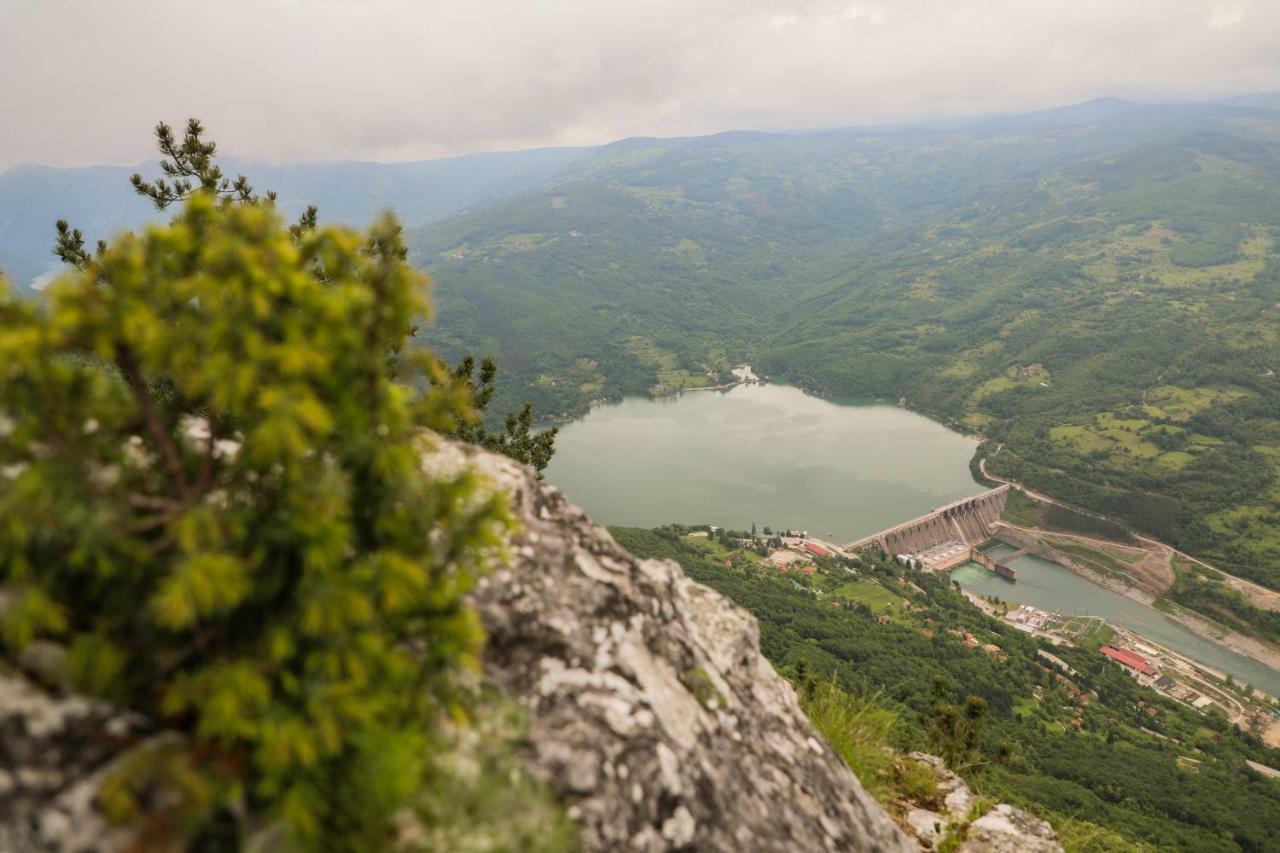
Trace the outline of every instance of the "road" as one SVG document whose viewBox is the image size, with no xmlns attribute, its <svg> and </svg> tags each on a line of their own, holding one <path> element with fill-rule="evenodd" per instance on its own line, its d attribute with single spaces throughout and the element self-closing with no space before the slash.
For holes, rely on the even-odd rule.
<svg viewBox="0 0 1280 853">
<path fill-rule="evenodd" d="M 1267 588 L 1224 571 L 1198 558 L 1181 551 L 1161 541 L 1133 532 L 1134 538 L 1187 560 L 1220 575 L 1232 585 L 1246 593 L 1252 593 L 1249 597 L 1258 606 L 1274 610 L 1280 609 L 1280 594 Z M 1070 505 L 1028 487 L 1021 483 L 992 474 L 987 470 L 985 457 L 979 461 L 979 468 L 984 477 L 992 481 L 1014 486 L 1035 499 L 1069 509 L 1076 509 Z M 1270 602 L 1265 605 L 1258 602 Z"/>
</svg>

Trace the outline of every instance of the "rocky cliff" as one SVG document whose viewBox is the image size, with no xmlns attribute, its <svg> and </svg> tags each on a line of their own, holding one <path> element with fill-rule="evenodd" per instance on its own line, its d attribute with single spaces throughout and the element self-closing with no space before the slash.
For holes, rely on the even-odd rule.
<svg viewBox="0 0 1280 853">
<path fill-rule="evenodd" d="M 908 850 L 914 846 L 864 790 L 804 716 L 793 691 L 760 653 L 755 619 L 718 594 L 687 579 L 676 563 L 636 560 L 555 490 L 540 486 L 504 457 L 474 456 L 513 495 L 526 529 L 515 545 L 515 564 L 489 577 L 476 597 L 489 637 L 485 671 L 512 694 L 527 697 L 530 725 L 528 755 L 530 765 L 562 794 L 581 829 L 584 847 L 597 850 Z"/>
<path fill-rule="evenodd" d="M 555 490 L 537 483 L 527 470 L 504 458 L 450 442 L 426 458 L 427 471 L 476 465 L 510 496 L 524 529 L 511 544 L 510 559 L 479 586 L 474 601 L 488 631 L 485 676 L 524 705 L 529 726 L 522 757 L 527 769 L 560 796 L 587 850 L 831 850 L 906 851 L 932 842 L 906 835 L 867 793 L 803 715 L 793 691 L 760 653 L 755 619 L 723 597 L 691 581 L 671 562 L 636 560 Z M 116 761 L 151 736 L 145 721 L 79 697 L 57 697 L 39 689 L 15 669 L 0 670 L 0 851 L 120 849 L 138 840 L 125 829 L 110 827 L 97 810 L 94 792 Z M 970 850 L 1016 849 L 1019 826 L 1042 823 L 1013 811 L 988 815 L 994 842 L 968 841 Z M 1040 825 L 1038 849 L 1057 849 L 1047 825 Z"/>
</svg>

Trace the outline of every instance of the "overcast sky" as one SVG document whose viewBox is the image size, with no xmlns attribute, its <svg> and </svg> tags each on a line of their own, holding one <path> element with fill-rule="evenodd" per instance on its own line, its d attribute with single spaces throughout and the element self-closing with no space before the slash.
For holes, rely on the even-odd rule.
<svg viewBox="0 0 1280 853">
<path fill-rule="evenodd" d="M 151 155 L 149 130 L 158 119 L 179 125 L 188 114 L 201 116 L 224 153 L 268 160 L 417 159 L 481 150 L 603 142 L 630 135 L 686 135 L 730 129 L 837 126 L 1056 106 L 1106 94 L 1154 101 L 1280 90 L 1280 0 L 525 0 L 0 0 L 0 170 L 16 163 L 135 163 Z"/>
</svg>

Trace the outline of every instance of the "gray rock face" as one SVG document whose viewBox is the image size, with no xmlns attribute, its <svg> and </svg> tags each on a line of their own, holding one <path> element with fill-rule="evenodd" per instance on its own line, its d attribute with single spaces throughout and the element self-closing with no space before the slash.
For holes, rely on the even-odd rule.
<svg viewBox="0 0 1280 853">
<path fill-rule="evenodd" d="M 530 767 L 565 797 L 587 850 L 899 851 L 916 849 L 809 724 L 791 688 L 759 653 L 757 624 L 749 614 L 716 593 L 691 581 L 673 562 L 636 560 L 555 490 L 538 485 L 524 469 L 502 458 L 465 451 L 511 493 L 527 529 L 514 544 L 514 565 L 486 579 L 475 598 L 489 635 L 485 672 L 511 694 L 526 697 L 529 725 L 527 754 Z"/>
<path fill-rule="evenodd" d="M 959 849 L 963 853 L 1059 853 L 1063 849 L 1050 825 L 1045 821 L 1006 804 L 996 806 L 970 825 L 966 839 Z"/>
<path fill-rule="evenodd" d="M 38 688 L 19 675 L 0 671 L 0 853 L 43 850 L 80 851 L 123 848 L 132 836 L 125 830 L 111 827 L 95 808 L 96 791 L 118 755 L 139 740 L 145 729 L 143 719 L 116 711 L 105 704 L 80 697 L 58 697 Z"/>
<path fill-rule="evenodd" d="M 918 807 L 909 808 L 904 821 L 912 834 L 925 850 L 935 850 L 947 837 L 964 838 L 958 849 L 962 853 L 1060 853 L 1063 849 L 1052 828 L 1047 822 L 1007 804 L 994 805 L 970 823 L 970 813 L 980 801 L 960 776 L 948 769 L 941 758 L 920 752 L 913 752 L 908 757 L 933 768 L 937 775 L 937 795 L 943 805 L 939 811 Z"/>
</svg>

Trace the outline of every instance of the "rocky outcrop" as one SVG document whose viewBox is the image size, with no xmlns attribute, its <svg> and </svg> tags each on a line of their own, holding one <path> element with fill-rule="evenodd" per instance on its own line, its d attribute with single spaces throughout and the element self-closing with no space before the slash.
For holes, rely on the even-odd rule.
<svg viewBox="0 0 1280 853">
<path fill-rule="evenodd" d="M 1045 821 L 1006 804 L 999 804 L 970 824 L 967 830 L 966 839 L 959 849 L 960 853 L 1060 853 L 1063 849 L 1050 825 Z"/>
<path fill-rule="evenodd" d="M 937 778 L 936 801 L 928 804 L 905 804 L 904 823 L 925 850 L 937 849 L 948 839 L 955 840 L 959 853 L 1060 853 L 1063 849 L 1050 825 L 1045 821 L 1007 804 L 990 805 L 975 795 L 961 777 L 947 768 L 941 758 L 914 751 L 909 758 L 931 767 Z"/>
<path fill-rule="evenodd" d="M 98 787 L 123 752 L 138 742 L 145 731 L 145 721 L 136 716 L 120 712 L 103 703 L 76 697 L 57 697 L 41 689 L 16 672 L 0 671 L 0 853 L 52 850 L 98 850 L 123 849 L 134 837 L 127 829 L 112 827 L 95 807 Z"/>
<path fill-rule="evenodd" d="M 587 850 L 844 850 L 899 851 L 916 847 L 867 793 L 803 715 L 793 690 L 760 653 L 755 619 L 722 596 L 689 580 L 675 562 L 636 560 L 554 489 L 537 484 L 525 470 L 505 459 L 452 448 L 469 456 L 512 494 L 526 528 L 514 544 L 513 565 L 486 579 L 475 598 L 489 635 L 485 672 L 511 694 L 524 697 L 528 710 L 527 764 L 564 797 Z"/>
<path fill-rule="evenodd" d="M 803 714 L 793 691 L 760 653 L 755 619 L 718 594 L 689 580 L 674 562 L 636 560 L 555 490 L 540 484 L 521 465 L 465 445 L 445 442 L 423 462 L 427 471 L 477 466 L 510 495 L 523 529 L 510 545 L 508 559 L 476 591 L 474 601 L 488 632 L 484 675 L 524 705 L 528 730 L 521 749 L 524 766 L 560 796 L 587 850 L 907 851 L 920 847 L 867 793 Z M 141 719 L 78 697 L 57 697 L 39 689 L 17 671 L 0 671 L 0 851 L 125 849 L 132 842 L 126 830 L 109 826 L 96 808 L 97 787 L 129 750 L 156 737 Z M 968 827 L 973 850 L 1013 849 L 994 845 L 1026 815 L 994 811 Z M 946 805 L 962 811 L 961 795 L 945 794 Z"/>
</svg>

